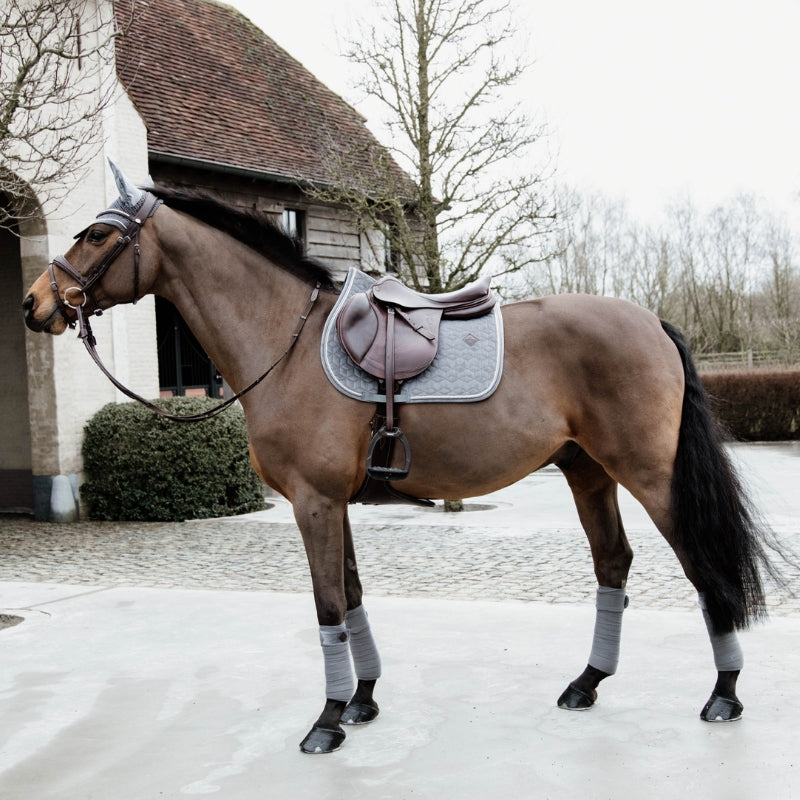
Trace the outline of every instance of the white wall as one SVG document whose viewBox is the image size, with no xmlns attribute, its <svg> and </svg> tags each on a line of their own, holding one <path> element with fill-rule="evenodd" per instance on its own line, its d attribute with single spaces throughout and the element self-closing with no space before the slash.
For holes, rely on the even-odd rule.
<svg viewBox="0 0 800 800">
<path fill-rule="evenodd" d="M 59 337 L 28 333 L 26 339 L 32 443 L 32 463 L 34 476 L 74 475 L 82 470 L 81 448 L 84 424 L 105 403 L 127 401 L 94 365 L 72 330 Z M 122 89 L 118 87 L 114 102 L 104 110 L 101 121 L 102 142 L 89 168 L 57 203 L 45 201 L 46 232 L 42 235 L 24 238 L 20 245 L 23 264 L 23 285 L 27 287 L 55 255 L 65 253 L 73 243 L 73 237 L 118 196 L 107 162 L 109 155 L 134 182 L 143 182 L 147 176 L 147 135 L 143 121 Z M 132 389 L 148 398 L 158 398 L 158 368 L 154 298 L 148 296 L 136 305 L 115 308 L 92 320 L 100 354 L 110 371 Z"/>
</svg>

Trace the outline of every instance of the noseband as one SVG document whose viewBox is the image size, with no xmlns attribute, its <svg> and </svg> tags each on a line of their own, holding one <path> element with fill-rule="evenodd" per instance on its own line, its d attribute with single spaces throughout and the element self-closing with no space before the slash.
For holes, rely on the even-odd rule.
<svg viewBox="0 0 800 800">
<path fill-rule="evenodd" d="M 51 287 L 60 310 L 69 327 L 74 328 L 77 322 L 70 321 L 67 310 L 71 309 L 75 312 L 82 329 L 86 323 L 83 308 L 90 299 L 93 309 L 89 315 L 102 315 L 91 292 L 92 287 L 102 278 L 119 255 L 132 243 L 134 247 L 134 272 L 133 303 L 137 303 L 139 292 L 139 232 L 146 221 L 155 211 L 162 200 L 147 192 L 144 201 L 136 217 L 119 209 L 110 209 L 101 213 L 99 217 L 113 214 L 127 220 L 126 226 L 105 258 L 89 276 L 81 275 L 63 255 L 56 256 L 48 266 Z M 60 294 L 55 276 L 54 265 L 58 267 L 77 283 Z M 79 295 L 74 300 L 69 299 L 75 294 Z"/>
</svg>

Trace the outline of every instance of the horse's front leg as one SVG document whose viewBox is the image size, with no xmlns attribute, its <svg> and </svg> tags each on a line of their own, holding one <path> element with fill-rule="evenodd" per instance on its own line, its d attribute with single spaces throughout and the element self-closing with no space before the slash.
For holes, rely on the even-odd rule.
<svg viewBox="0 0 800 800">
<path fill-rule="evenodd" d="M 345 621 L 347 607 L 344 574 L 344 522 L 347 507 L 316 495 L 307 495 L 294 500 L 294 513 L 303 538 L 311 574 L 324 664 L 326 701 L 322 712 L 300 745 L 302 752 L 313 754 L 334 752 L 342 746 L 346 734 L 340 724 L 343 712 L 356 690 L 350 651 L 350 636 Z"/>
<path fill-rule="evenodd" d="M 359 577 L 351 528 L 348 516 L 345 512 L 344 523 L 344 577 L 347 608 L 345 621 L 350 637 L 350 648 L 358 681 L 355 693 L 344 711 L 341 722 L 350 725 L 365 724 L 375 719 L 379 712 L 379 708 L 373 696 L 376 683 L 381 674 L 381 660 L 373 638 L 367 614 L 362 602 L 363 592 Z"/>
</svg>

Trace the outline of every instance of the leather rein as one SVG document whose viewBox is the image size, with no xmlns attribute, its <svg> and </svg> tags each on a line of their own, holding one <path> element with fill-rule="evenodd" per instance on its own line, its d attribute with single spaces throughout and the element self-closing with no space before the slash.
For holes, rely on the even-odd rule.
<svg viewBox="0 0 800 800">
<path fill-rule="evenodd" d="M 79 336 L 92 359 L 103 373 L 119 391 L 161 416 L 174 421 L 195 422 L 209 419 L 221 413 L 258 385 L 288 356 L 297 341 L 319 293 L 320 285 L 316 285 L 293 333 L 288 347 L 270 367 L 246 387 L 207 411 L 189 415 L 173 415 L 129 389 L 113 376 L 105 366 L 96 350 L 96 341 L 89 322 L 89 317 L 102 315 L 102 310 L 97 305 L 91 292 L 92 287 L 102 278 L 119 255 L 132 243 L 134 247 L 134 284 L 133 305 L 139 298 L 139 264 L 140 248 L 138 240 L 139 231 L 161 203 L 160 199 L 148 192 L 139 213 L 135 216 L 112 208 L 100 215 L 112 213 L 127 219 L 127 225 L 112 249 L 100 264 L 88 277 L 82 275 L 62 256 L 56 256 L 48 266 L 50 284 L 61 312 L 70 328 L 75 328 L 77 322 L 70 319 L 67 312 L 69 308 L 76 313 Z M 69 287 L 61 295 L 55 278 L 54 265 L 76 281 L 77 285 Z M 89 314 L 84 314 L 84 308 L 90 299 L 94 309 Z M 75 294 L 79 295 L 73 300 L 69 299 Z"/>
</svg>

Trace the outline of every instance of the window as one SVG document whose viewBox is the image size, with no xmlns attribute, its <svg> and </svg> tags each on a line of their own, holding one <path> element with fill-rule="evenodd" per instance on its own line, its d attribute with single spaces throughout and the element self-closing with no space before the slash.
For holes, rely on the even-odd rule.
<svg viewBox="0 0 800 800">
<path fill-rule="evenodd" d="M 156 297 L 156 312 L 160 393 L 162 397 L 202 395 L 212 397 L 222 397 L 222 378 L 174 306 L 163 298 Z"/>
<path fill-rule="evenodd" d="M 384 235 L 384 271 L 388 273 L 398 274 L 398 261 L 397 254 L 393 249 L 391 245 L 391 240 L 388 236 Z"/>
<path fill-rule="evenodd" d="M 305 242 L 305 212 L 301 210 L 287 208 L 283 210 L 281 217 L 281 226 L 286 233 L 302 242 Z"/>
<path fill-rule="evenodd" d="M 391 248 L 391 242 L 384 232 L 377 229 L 366 230 L 360 233 L 360 268 L 369 274 L 376 275 L 397 272 L 397 260 Z"/>
</svg>

